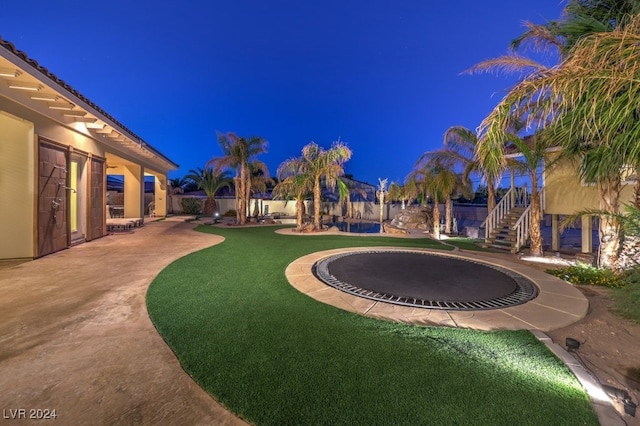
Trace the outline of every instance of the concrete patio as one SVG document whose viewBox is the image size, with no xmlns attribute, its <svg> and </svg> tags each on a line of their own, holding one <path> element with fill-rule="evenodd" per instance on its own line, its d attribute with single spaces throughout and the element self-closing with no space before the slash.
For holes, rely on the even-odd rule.
<svg viewBox="0 0 640 426">
<path fill-rule="evenodd" d="M 29 409 L 56 410 L 57 424 L 142 424 L 237 425 L 245 423 L 226 410 L 204 391 L 184 372 L 175 356 L 156 331 L 148 316 L 145 301 L 146 290 L 155 276 L 173 260 L 192 252 L 222 242 L 222 237 L 189 231 L 194 227 L 182 219 L 152 222 L 132 232 L 114 234 L 37 260 L 0 269 L 0 390 L 0 405 L 6 417 L 20 409 L 26 410 L 26 418 L 11 424 L 31 423 Z"/>
</svg>

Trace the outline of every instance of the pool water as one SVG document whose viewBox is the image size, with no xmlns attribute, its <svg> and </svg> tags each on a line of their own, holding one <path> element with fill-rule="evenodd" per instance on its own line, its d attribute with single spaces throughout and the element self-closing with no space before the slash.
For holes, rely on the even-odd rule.
<svg viewBox="0 0 640 426">
<path fill-rule="evenodd" d="M 349 222 L 334 222 L 325 224 L 330 227 L 335 226 L 342 232 L 359 233 L 380 233 L 380 224 L 378 223 L 357 222 L 353 223 Z"/>
</svg>

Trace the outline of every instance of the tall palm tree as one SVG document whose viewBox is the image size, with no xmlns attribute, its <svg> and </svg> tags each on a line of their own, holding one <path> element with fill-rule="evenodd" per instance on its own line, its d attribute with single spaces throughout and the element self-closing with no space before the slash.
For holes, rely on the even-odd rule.
<svg viewBox="0 0 640 426">
<path fill-rule="evenodd" d="M 238 224 L 246 224 L 250 198 L 250 164 L 252 163 L 255 167 L 268 170 L 267 165 L 255 158 L 259 155 L 267 152 L 267 142 L 262 138 L 254 136 L 247 138 L 237 136 L 234 132 L 229 132 L 225 134 L 218 134 L 218 142 L 224 155 L 212 158 L 207 164 L 207 166 L 212 166 L 217 172 L 225 169 L 233 169 L 235 172 L 234 182 L 236 197 L 236 217 Z"/>
<path fill-rule="evenodd" d="M 305 199 L 310 196 L 313 192 L 314 181 L 311 175 L 304 172 L 304 168 L 305 164 L 303 158 L 300 157 L 287 160 L 280 164 L 277 171 L 279 181 L 273 189 L 273 196 L 287 200 L 292 198 L 296 203 L 296 230 L 301 231 L 303 227 L 303 217 L 305 208 L 304 203 Z"/>
<path fill-rule="evenodd" d="M 453 196 L 457 194 L 462 194 L 467 197 L 471 195 L 472 186 L 469 175 L 474 162 L 460 162 L 464 157 L 459 151 L 450 149 L 425 152 L 420 158 L 417 163 L 418 167 L 426 167 L 431 173 L 435 172 L 441 175 L 435 180 L 441 180 L 435 184 L 439 187 L 440 198 L 445 204 L 445 231 L 448 235 L 452 232 L 453 212 Z M 466 168 L 462 174 L 455 173 L 455 166 L 458 164 L 466 164 Z M 433 182 L 426 185 L 433 190 Z"/>
<path fill-rule="evenodd" d="M 274 181 L 270 178 L 268 169 L 262 167 L 265 165 L 262 163 L 250 162 L 249 167 L 250 173 L 248 174 L 249 178 L 246 187 L 249 192 L 248 196 L 250 201 L 252 194 L 263 194 L 266 192 L 269 185 L 273 185 Z M 256 203 L 253 212 L 253 216 L 257 216 L 262 213 L 258 207 L 258 199 L 256 199 Z M 258 198 L 261 199 L 262 195 Z"/>
<path fill-rule="evenodd" d="M 408 179 L 403 185 L 393 182 L 389 185 L 388 194 L 389 200 L 394 201 L 401 201 L 401 209 L 405 209 L 407 204 L 409 204 L 415 199 L 417 195 L 417 191 L 415 181 Z"/>
<path fill-rule="evenodd" d="M 175 194 L 182 193 L 184 189 L 184 188 L 189 182 L 189 180 L 185 177 L 178 177 L 169 179 L 170 184 L 172 189 L 172 193 Z"/>
<path fill-rule="evenodd" d="M 346 218 L 353 218 L 353 204 L 351 198 L 353 193 L 354 194 L 360 195 L 363 199 L 367 199 L 367 195 L 366 190 L 354 184 L 353 178 L 347 178 L 346 176 L 342 176 L 338 178 L 337 183 L 339 198 L 339 205 L 342 207 L 346 206 Z"/>
<path fill-rule="evenodd" d="M 511 167 L 527 175 L 531 182 L 531 191 L 530 196 L 531 214 L 530 227 L 529 231 L 531 240 L 530 253 L 533 256 L 543 256 L 541 227 L 542 215 L 542 209 L 540 193 L 538 188 L 539 184 L 541 167 L 550 167 L 551 163 L 548 153 L 550 146 L 549 141 L 539 133 L 524 139 L 512 134 L 510 138 L 519 156 L 511 159 Z"/>
<path fill-rule="evenodd" d="M 604 266 L 615 267 L 620 240 L 620 229 L 615 217 L 620 208 L 621 172 L 625 167 L 632 167 L 637 170 L 640 166 L 640 127 L 638 121 L 637 99 L 640 94 L 640 63 L 637 59 L 640 54 L 640 15 L 636 15 L 625 25 L 618 25 L 612 32 L 591 34 L 580 38 L 560 65 L 542 72 L 529 75 L 513 88 L 483 122 L 479 128 L 480 137 L 484 142 L 481 153 L 496 153 L 504 140 L 506 126 L 512 116 L 527 117 L 528 124 L 542 128 L 545 136 L 562 147 L 563 154 L 575 160 L 579 165 L 578 169 L 582 179 L 595 184 L 599 190 L 601 209 L 614 214 L 613 218 L 601 215 L 599 263 Z M 548 122 L 540 122 L 538 117 L 548 117 Z"/>
<path fill-rule="evenodd" d="M 460 186 L 460 176 L 451 168 L 451 163 L 447 163 L 440 158 L 423 155 L 417 163 L 414 170 L 416 178 L 424 183 L 424 187 L 432 197 L 434 203 L 433 212 L 433 235 L 436 239 L 440 239 L 440 219 L 439 202 L 445 201 L 445 208 L 448 215 L 447 222 L 450 223 L 451 219 L 451 196 Z"/>
<path fill-rule="evenodd" d="M 200 168 L 195 169 L 191 169 L 185 178 L 194 182 L 198 188 L 203 189 L 207 197 L 204 207 L 204 215 L 211 216 L 219 212 L 215 198 L 217 191 L 224 187 L 230 188 L 232 182 L 228 172 L 224 171 L 219 173 L 215 173 L 213 168 L 209 167 L 205 167 L 204 169 Z"/>
<path fill-rule="evenodd" d="M 631 21 L 633 16 L 640 14 L 640 2 L 633 0 L 568 0 L 563 10 L 561 18 L 557 20 L 551 20 L 544 24 L 536 24 L 529 22 L 525 22 L 526 32 L 512 41 L 511 47 L 516 50 L 522 47 L 531 47 L 535 50 L 542 51 L 557 50 L 562 57 L 567 57 L 580 39 L 591 34 L 610 32 L 617 28 L 625 26 Z"/>
<path fill-rule="evenodd" d="M 303 147 L 302 152 L 300 171 L 313 177 L 314 187 L 313 193 L 314 199 L 314 230 L 321 230 L 320 212 L 321 202 L 321 183 L 323 180 L 327 188 L 333 190 L 339 177 L 344 174 L 344 163 L 350 159 L 352 155 L 351 149 L 343 142 L 338 140 L 332 144 L 331 148 L 327 150 L 322 148 L 313 141 Z"/>
<path fill-rule="evenodd" d="M 496 188 L 500 175 L 489 169 L 484 169 L 476 156 L 476 152 L 479 140 L 475 132 L 463 126 L 452 126 L 447 129 L 444 135 L 443 149 L 427 154 L 435 158 L 439 158 L 446 163 L 452 163 L 452 167 L 458 167 L 462 173 L 461 180 L 469 183 L 471 174 L 476 173 L 480 173 L 487 186 L 487 211 L 489 215 L 496 206 Z"/>
</svg>

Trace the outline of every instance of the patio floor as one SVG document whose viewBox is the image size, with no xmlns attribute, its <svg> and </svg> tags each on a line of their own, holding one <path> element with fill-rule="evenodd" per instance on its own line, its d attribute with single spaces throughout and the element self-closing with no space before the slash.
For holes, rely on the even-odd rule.
<svg viewBox="0 0 640 426">
<path fill-rule="evenodd" d="M 184 372 L 175 356 L 156 331 L 147 314 L 145 299 L 147 289 L 154 277 L 170 262 L 189 253 L 222 242 L 222 237 L 189 231 L 194 227 L 182 219 L 153 222 L 132 232 L 115 234 L 32 261 L 0 269 L 0 390 L 0 405 L 8 416 L 11 410 L 26 409 L 27 422 L 30 409 L 56 410 L 58 424 L 197 424 L 236 425 L 244 423 L 226 410 L 204 391 Z"/>
</svg>

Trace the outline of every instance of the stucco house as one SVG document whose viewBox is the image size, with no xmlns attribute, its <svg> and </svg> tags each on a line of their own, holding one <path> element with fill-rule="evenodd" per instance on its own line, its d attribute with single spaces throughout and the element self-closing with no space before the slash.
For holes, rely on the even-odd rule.
<svg viewBox="0 0 640 426">
<path fill-rule="evenodd" d="M 542 167 L 540 191 L 542 213 L 551 219 L 551 241 L 545 241 L 545 245 L 552 251 L 560 251 L 560 223 L 563 216 L 573 215 L 580 211 L 589 209 L 596 210 L 601 209 L 598 190 L 595 185 L 582 181 L 575 165 L 567 161 L 554 161 L 560 152 L 553 148 L 548 151 L 548 167 Z M 494 247 L 502 246 L 516 253 L 527 241 L 529 234 L 531 213 L 530 190 L 525 186 L 516 187 L 513 170 L 511 172 L 511 182 L 509 190 L 482 224 L 486 226 L 486 241 Z M 579 225 L 581 236 L 580 246 L 576 247 L 582 254 L 591 254 L 595 252 L 595 245 L 593 240 L 594 228 L 601 219 L 597 216 L 582 216 Z M 639 177 L 630 169 L 622 172 L 622 182 L 619 205 L 635 203 L 635 186 Z M 522 154 L 514 152 L 507 156 L 516 157 Z"/>
<path fill-rule="evenodd" d="M 152 176 L 155 183 L 155 215 L 162 216 L 166 215 L 167 197 L 167 173 L 178 166 L 110 115 L 55 75 L 22 52 L 16 49 L 13 44 L 0 37 L 0 259 L 37 258 L 69 247 L 75 244 L 100 238 L 106 234 L 106 174 L 116 174 L 124 177 L 124 217 L 144 218 L 144 176 Z"/>
</svg>

